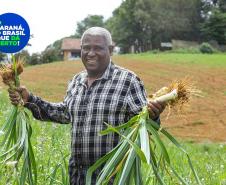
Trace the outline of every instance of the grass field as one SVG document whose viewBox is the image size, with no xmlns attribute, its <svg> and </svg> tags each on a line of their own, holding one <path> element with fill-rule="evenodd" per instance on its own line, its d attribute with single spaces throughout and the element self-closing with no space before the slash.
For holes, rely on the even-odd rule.
<svg viewBox="0 0 226 185">
<path fill-rule="evenodd" d="M 196 83 L 196 85 L 202 92 L 203 98 L 194 98 L 186 115 L 172 115 L 166 120 L 167 110 L 162 117 L 162 125 L 167 128 L 169 132 L 176 136 L 183 144 L 191 156 L 193 162 L 203 183 L 209 185 L 226 185 L 226 179 L 226 106 L 226 55 L 219 54 L 215 55 L 187 54 L 143 54 L 139 55 L 135 55 L 113 56 L 114 63 L 125 67 L 136 72 L 144 82 L 148 94 L 152 93 L 161 87 L 167 84 L 176 78 L 181 78 L 185 76 L 191 76 Z M 62 125 L 50 123 L 46 123 L 33 120 L 32 126 L 33 128 L 33 135 L 32 140 L 38 165 L 38 184 L 49 184 L 50 180 L 50 176 L 56 164 L 62 162 L 61 157 L 70 153 L 70 125 Z M 26 85 L 33 93 L 42 97 L 47 100 L 56 102 L 63 100 L 68 81 L 72 78 L 74 74 L 82 70 L 83 67 L 80 61 L 71 62 L 60 62 L 36 66 L 27 67 L 22 75 L 22 84 Z M 168 142 L 168 149 L 172 157 L 172 160 L 178 170 L 183 174 L 189 177 L 191 175 L 184 156 L 180 153 Z M 9 111 L 9 102 L 3 84 L 0 84 L 0 126 L 4 121 Z M 12 180 L 16 175 L 12 168 L 8 167 L 4 167 L 0 165 L 0 184 L 11 184 Z M 58 173 L 58 179 L 60 180 L 62 174 Z M 190 183 L 188 178 L 189 184 L 195 184 L 192 180 Z M 176 184 L 169 181 L 168 184 Z"/>
</svg>

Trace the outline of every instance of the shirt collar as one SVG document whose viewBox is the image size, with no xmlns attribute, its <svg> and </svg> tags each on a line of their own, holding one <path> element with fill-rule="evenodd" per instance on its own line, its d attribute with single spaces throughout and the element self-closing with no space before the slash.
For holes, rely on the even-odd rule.
<svg viewBox="0 0 226 185">
<path fill-rule="evenodd" d="M 101 79 L 107 79 L 105 80 L 111 79 L 115 66 L 111 60 L 108 66 L 102 76 L 103 77 L 98 78 Z"/>
<path fill-rule="evenodd" d="M 111 79 L 114 71 L 115 67 L 114 63 L 111 61 L 110 62 L 102 76 L 98 79 L 96 80 L 100 80 L 103 79 L 107 80 Z M 85 84 L 87 80 L 87 75 L 88 77 L 87 71 L 84 71 L 81 75 L 80 84 Z"/>
</svg>

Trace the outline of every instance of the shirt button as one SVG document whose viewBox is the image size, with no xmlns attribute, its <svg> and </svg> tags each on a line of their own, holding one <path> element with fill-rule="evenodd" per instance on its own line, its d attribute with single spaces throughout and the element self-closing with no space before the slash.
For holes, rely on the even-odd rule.
<svg viewBox="0 0 226 185">
<path fill-rule="evenodd" d="M 83 168 L 81 164 L 79 167 L 81 170 Z"/>
</svg>

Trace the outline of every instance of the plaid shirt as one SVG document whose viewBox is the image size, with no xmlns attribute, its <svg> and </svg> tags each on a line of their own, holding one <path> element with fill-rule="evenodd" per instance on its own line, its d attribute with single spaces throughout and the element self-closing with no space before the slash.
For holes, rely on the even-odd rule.
<svg viewBox="0 0 226 185">
<path fill-rule="evenodd" d="M 84 71 L 76 75 L 69 84 L 64 101 L 60 103 L 49 103 L 31 94 L 29 98 L 29 103 L 25 106 L 32 111 L 34 117 L 40 120 L 45 120 L 62 123 L 72 123 L 72 127 L 71 156 L 69 164 L 69 168 L 71 183 L 74 185 L 85 184 L 85 177 L 87 169 L 98 159 L 104 155 L 116 146 L 119 140 L 119 136 L 116 134 L 109 134 L 101 137 L 98 133 L 106 128 L 104 122 L 108 123 L 114 126 L 127 122 L 129 119 L 140 112 L 143 106 L 147 105 L 146 94 L 142 81 L 132 72 L 118 66 L 117 66 L 110 62 L 102 77 L 93 82 L 91 86 L 87 88 L 87 72 Z M 92 182 L 95 184 L 96 177 L 99 172 L 97 171 L 93 176 Z"/>
</svg>

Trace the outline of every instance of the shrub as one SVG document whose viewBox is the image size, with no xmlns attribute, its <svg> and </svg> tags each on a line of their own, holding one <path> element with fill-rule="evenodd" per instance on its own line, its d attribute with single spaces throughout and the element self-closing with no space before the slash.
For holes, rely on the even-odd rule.
<svg viewBox="0 0 226 185">
<path fill-rule="evenodd" d="M 41 61 L 41 55 L 38 53 L 33 53 L 30 58 L 29 64 L 31 65 L 35 65 L 43 63 Z"/>
<path fill-rule="evenodd" d="M 201 44 L 200 49 L 201 53 L 206 53 L 210 54 L 214 53 L 214 48 L 209 44 L 204 42 L 204 43 Z"/>
</svg>

